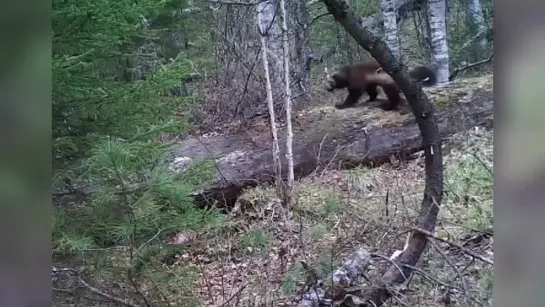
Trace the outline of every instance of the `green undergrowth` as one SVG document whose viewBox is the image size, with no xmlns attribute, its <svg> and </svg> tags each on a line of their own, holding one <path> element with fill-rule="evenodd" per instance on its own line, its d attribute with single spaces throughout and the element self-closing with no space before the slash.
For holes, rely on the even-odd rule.
<svg viewBox="0 0 545 307">
<path fill-rule="evenodd" d="M 175 300 L 181 297 L 191 298 L 195 286 L 192 281 L 197 277 L 185 268 L 176 274 L 164 270 L 164 265 L 172 262 L 175 255 L 187 252 L 188 246 L 165 244 L 171 235 L 192 231 L 207 232 L 216 230 L 223 225 L 224 216 L 216 210 L 204 210 L 195 206 L 190 195 L 197 185 L 209 179 L 211 175 L 209 161 L 200 161 L 181 175 L 170 169 L 166 163 L 160 162 L 163 152 L 157 144 L 140 142 L 128 142 L 106 139 L 93 147 L 88 157 L 77 171 L 81 175 L 77 178 L 85 181 L 89 187 L 88 195 L 64 205 L 57 204 L 53 211 L 52 237 L 54 265 L 75 268 L 85 267 L 85 282 L 94 285 L 101 285 L 100 289 L 107 289 L 117 284 L 127 285 L 121 289 L 112 287 L 112 293 L 120 297 L 134 297 L 131 293 L 131 277 L 143 288 L 152 287 L 145 291 L 149 299 L 161 300 L 165 292 Z M 190 280 L 180 289 L 180 280 Z M 135 296 L 134 301 L 141 300 Z"/>
</svg>

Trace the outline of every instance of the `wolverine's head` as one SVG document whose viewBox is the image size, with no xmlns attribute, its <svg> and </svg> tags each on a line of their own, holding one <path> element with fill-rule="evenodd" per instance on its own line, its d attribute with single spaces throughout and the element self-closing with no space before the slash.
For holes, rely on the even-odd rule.
<svg viewBox="0 0 545 307">
<path fill-rule="evenodd" d="M 345 73 L 341 71 L 341 72 L 333 74 L 331 78 L 328 82 L 328 87 L 327 85 L 326 90 L 330 92 L 335 90 L 336 89 L 341 89 L 347 86 L 348 86 L 348 78 L 346 77 L 346 73 Z"/>
</svg>

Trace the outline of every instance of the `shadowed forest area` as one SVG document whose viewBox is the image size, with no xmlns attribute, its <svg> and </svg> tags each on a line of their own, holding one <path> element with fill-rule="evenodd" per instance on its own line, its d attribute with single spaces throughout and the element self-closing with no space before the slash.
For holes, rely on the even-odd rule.
<svg viewBox="0 0 545 307">
<path fill-rule="evenodd" d="M 53 0 L 53 162 L 52 273 L 54 306 L 123 306 L 136 307 L 185 306 L 491 306 L 493 285 L 493 8 L 491 0 L 171 0 L 112 1 Z M 377 100 L 368 102 L 366 93 L 350 108 L 338 108 L 350 92 L 346 89 L 326 90 L 342 67 L 375 60 L 383 67 L 367 78 L 386 78 L 397 84 L 403 100 L 398 109 L 388 111 L 380 106 L 389 100 L 380 86 Z M 436 84 L 425 86 L 406 72 L 423 65 L 434 71 Z"/>
</svg>

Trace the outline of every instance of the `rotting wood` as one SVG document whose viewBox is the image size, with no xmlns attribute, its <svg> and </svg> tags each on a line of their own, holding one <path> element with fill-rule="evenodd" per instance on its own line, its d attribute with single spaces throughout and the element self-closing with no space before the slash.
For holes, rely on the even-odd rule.
<svg viewBox="0 0 545 307">
<path fill-rule="evenodd" d="M 360 165 L 377 166 L 388 161 L 392 155 L 404 159 L 410 159 L 412 154 L 422 150 L 422 140 L 419 129 L 413 116 L 409 113 L 403 122 L 381 127 L 373 127 L 373 121 L 365 121 L 364 116 L 368 111 L 365 106 L 339 111 L 331 110 L 323 118 L 317 116 L 302 126 L 294 126 L 294 133 L 298 135 L 293 144 L 294 171 L 296 180 L 303 178 L 325 167 L 335 168 L 340 167 L 347 169 Z M 244 189 L 260 184 L 274 182 L 274 170 L 270 149 L 270 134 L 265 132 L 262 136 L 250 138 L 247 134 L 223 135 L 204 138 L 191 138 L 181 142 L 172 154 L 177 160 L 186 161 L 183 165 L 189 164 L 194 159 L 206 157 L 214 158 L 217 170 L 215 177 L 210 183 L 194 194 L 196 202 L 200 204 L 210 204 L 217 200 L 219 207 L 231 207 Z M 440 89 L 433 89 L 438 97 L 451 95 L 448 102 L 436 106 L 437 123 L 442 138 L 478 126 L 489 126 L 493 116 L 492 84 L 490 82 L 474 90 L 460 91 L 455 83 Z M 282 167 L 287 167 L 285 156 L 285 137 L 283 133 L 279 137 Z M 462 93 L 457 95 L 452 92 Z"/>
</svg>

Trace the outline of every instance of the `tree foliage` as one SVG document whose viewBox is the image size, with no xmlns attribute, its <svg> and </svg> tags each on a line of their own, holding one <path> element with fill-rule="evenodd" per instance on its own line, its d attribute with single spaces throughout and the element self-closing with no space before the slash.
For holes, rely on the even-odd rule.
<svg viewBox="0 0 545 307">
<path fill-rule="evenodd" d="M 57 0 L 53 3 L 53 135 L 55 143 L 55 156 L 60 157 L 80 157 L 90 149 L 89 145 L 104 135 L 124 139 L 137 138 L 163 131 L 178 131 L 183 128 L 183 121 L 174 121 L 171 116 L 176 108 L 181 108 L 186 99 L 169 97 L 170 92 L 179 87 L 181 78 L 193 72 L 194 68 L 188 52 L 168 46 L 165 42 L 172 28 L 165 29 L 165 24 L 181 19 L 171 17 L 172 6 L 180 2 L 155 0 L 137 1 L 126 0 L 118 1 L 103 0 L 99 1 Z"/>
<path fill-rule="evenodd" d="M 187 50 L 167 41 L 175 23 L 181 19 L 171 13 L 175 7 L 179 12 L 188 4 L 175 1 L 148 0 L 138 1 L 129 0 L 111 1 L 53 0 L 53 120 L 54 188 L 79 189 L 78 183 L 85 182 L 84 197 L 67 205 L 56 204 L 53 219 L 53 252 L 81 256 L 92 250 L 118 246 L 129 246 L 133 269 L 140 258 L 145 256 L 155 241 L 150 242 L 135 255 L 136 248 L 151 239 L 164 240 L 169 233 L 191 229 L 206 230 L 220 225 L 221 218 L 215 210 L 204 211 L 195 207 L 190 196 L 192 191 L 212 174 L 212 165 L 204 159 L 182 174 L 169 169 L 165 155 L 170 145 L 158 139 L 161 134 L 169 132 L 181 133 L 186 126 L 185 115 L 193 97 L 178 97 L 171 95 L 184 77 L 195 72 L 192 53 L 199 53 L 205 60 L 204 45 L 198 50 Z M 202 37 L 206 35 L 197 27 L 193 37 Z M 184 21 L 186 26 L 198 24 L 192 19 Z"/>
</svg>

